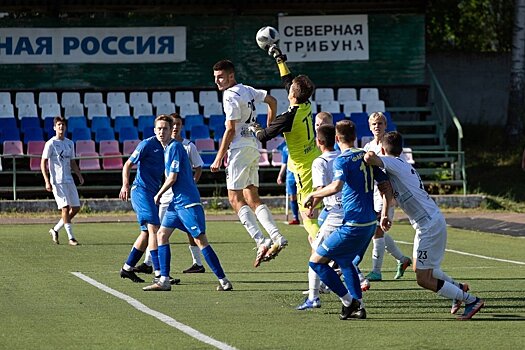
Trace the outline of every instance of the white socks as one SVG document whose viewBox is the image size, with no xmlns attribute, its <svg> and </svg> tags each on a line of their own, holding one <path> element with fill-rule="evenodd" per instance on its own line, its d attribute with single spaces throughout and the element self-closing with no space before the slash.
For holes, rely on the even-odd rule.
<svg viewBox="0 0 525 350">
<path fill-rule="evenodd" d="M 60 219 L 56 225 L 55 225 L 53 229 L 55 230 L 53 231 L 59 232 L 59 231 L 64 225 L 63 219 Z"/>
<path fill-rule="evenodd" d="M 72 230 L 72 225 L 71 223 L 67 223 L 63 225 L 65 226 L 64 227 L 69 239 L 74 239 L 74 236 Z"/>
<path fill-rule="evenodd" d="M 193 262 L 193 264 L 196 264 L 202 267 L 201 252 L 198 246 L 196 246 L 188 245 L 189 249 L 192 256 Z"/>
<path fill-rule="evenodd" d="M 243 205 L 239 210 L 237 214 L 241 222 L 251 237 L 255 240 L 258 246 L 265 239 L 257 223 L 257 219 L 255 215 L 251 209 L 248 205 Z"/>
<path fill-rule="evenodd" d="M 472 295 L 463 291 L 458 287 L 448 281 L 444 281 L 444 284 L 441 289 L 437 291 L 437 294 L 443 297 L 450 299 L 454 299 L 464 301 L 467 305 L 473 302 L 477 299 Z"/>
<path fill-rule="evenodd" d="M 315 298 L 319 297 L 320 279 L 316 272 L 315 272 L 310 266 L 308 270 L 309 290 L 309 294 L 308 298 L 313 301 Z"/>
<path fill-rule="evenodd" d="M 381 269 L 382 267 L 385 250 L 385 238 L 383 237 L 381 238 L 374 238 L 373 241 L 372 262 L 372 271 L 376 273 L 381 273 Z"/>
<path fill-rule="evenodd" d="M 348 292 L 345 296 L 341 297 L 340 298 L 340 299 L 345 307 L 349 307 L 351 304 L 353 299 L 352 298 Z"/>
<path fill-rule="evenodd" d="M 148 247 L 145 252 L 145 256 L 144 263 L 145 264 L 148 266 L 152 266 L 152 259 L 151 255 L 150 250 Z"/>
<path fill-rule="evenodd" d="M 256 215 L 258 220 L 264 228 L 268 233 L 274 242 L 281 236 L 271 213 L 269 209 L 265 204 L 262 204 L 257 207 L 255 211 L 255 215 Z"/>
<path fill-rule="evenodd" d="M 397 246 L 393 239 L 389 234 L 385 232 L 384 234 L 384 238 L 386 249 L 395 259 L 399 261 L 403 258 L 403 254 Z"/>
</svg>

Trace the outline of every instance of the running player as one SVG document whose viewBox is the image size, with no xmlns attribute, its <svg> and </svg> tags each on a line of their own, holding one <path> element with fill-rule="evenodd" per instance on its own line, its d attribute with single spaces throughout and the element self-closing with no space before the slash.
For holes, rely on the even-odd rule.
<svg viewBox="0 0 525 350">
<path fill-rule="evenodd" d="M 228 156 L 228 165 L 226 171 L 226 179 L 229 201 L 245 228 L 257 244 L 257 254 L 253 266 L 258 267 L 263 260 L 268 260 L 276 256 L 288 243 L 279 230 L 268 207 L 261 202 L 258 192 L 259 180 L 258 170 L 260 154 L 257 142 L 253 135 L 248 129 L 249 125 L 256 120 L 255 103 L 264 102 L 268 105 L 268 124 L 274 120 L 277 104 L 276 99 L 263 90 L 259 90 L 236 82 L 234 64 L 227 60 L 223 60 L 216 63 L 213 67 L 215 82 L 219 90 L 223 92 L 223 104 L 226 118 L 224 135 L 216 157 L 209 169 L 213 172 L 218 172 L 226 152 Z M 270 236 L 270 238 L 265 238 L 256 221 L 258 220 Z"/>
<path fill-rule="evenodd" d="M 466 304 L 464 312 L 458 319 L 465 320 L 472 318 L 484 305 L 484 301 L 468 292 L 469 288 L 467 284 L 457 282 L 441 270 L 441 263 L 444 257 L 447 237 L 446 222 L 438 207 L 425 190 L 418 172 L 400 156 L 403 142 L 401 134 L 394 131 L 385 134 L 382 140 L 382 148 L 386 156 L 379 156 L 370 150 L 365 156 L 365 163 L 383 168 L 389 176 L 398 204 L 408 216 L 411 224 L 416 231 L 413 249 L 414 269 L 418 285 L 434 292 L 443 297 L 453 300 L 451 313 L 456 314 L 462 303 Z"/>
</svg>

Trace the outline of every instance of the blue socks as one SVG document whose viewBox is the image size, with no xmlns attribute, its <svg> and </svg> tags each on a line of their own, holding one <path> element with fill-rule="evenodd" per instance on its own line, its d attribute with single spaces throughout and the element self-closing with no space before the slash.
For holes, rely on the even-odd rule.
<svg viewBox="0 0 525 350">
<path fill-rule="evenodd" d="M 133 247 L 130 253 L 126 262 L 126 264 L 132 267 L 136 265 L 141 258 L 144 253 L 144 252 L 139 250 L 134 247 Z"/>
<path fill-rule="evenodd" d="M 153 270 L 156 271 L 160 271 L 160 264 L 159 259 L 158 250 L 150 250 L 152 264 L 153 266 Z"/>
<path fill-rule="evenodd" d="M 202 249 L 201 250 L 201 251 L 208 265 L 219 279 L 221 279 L 225 278 L 225 274 L 222 268 L 219 260 L 216 254 L 210 245 L 209 245 Z M 159 249 L 160 251 L 160 247 L 159 245 Z"/>
<path fill-rule="evenodd" d="M 315 263 L 313 262 L 309 262 L 309 266 L 315 271 L 323 282 L 335 293 L 340 297 L 345 296 L 349 292 L 341 281 L 340 278 L 334 270 L 326 264 Z"/>
<path fill-rule="evenodd" d="M 298 201 L 296 200 L 292 201 L 290 201 L 290 205 L 291 209 L 294 219 L 299 219 L 299 210 Z"/>
<path fill-rule="evenodd" d="M 164 245 L 159 245 L 158 248 L 158 259 L 160 263 L 160 268 L 161 276 L 168 277 L 170 272 L 171 252 L 169 243 Z"/>
</svg>

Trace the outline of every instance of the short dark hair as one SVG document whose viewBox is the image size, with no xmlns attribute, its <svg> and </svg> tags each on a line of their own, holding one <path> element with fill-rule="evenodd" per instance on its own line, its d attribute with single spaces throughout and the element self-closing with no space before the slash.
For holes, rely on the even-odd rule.
<svg viewBox="0 0 525 350">
<path fill-rule="evenodd" d="M 174 120 L 171 116 L 171 115 L 162 114 L 158 116 L 157 116 L 154 122 L 154 124 L 155 126 L 158 121 L 165 121 L 169 124 L 170 128 L 173 128 Z"/>
<path fill-rule="evenodd" d="M 181 119 L 182 121 L 182 118 L 179 113 L 175 112 L 176 113 L 171 113 L 170 116 L 171 117 L 174 119 Z"/>
<path fill-rule="evenodd" d="M 336 133 L 339 138 L 343 142 L 347 144 L 353 144 L 356 138 L 356 128 L 354 123 L 350 120 L 342 120 L 336 123 Z"/>
<path fill-rule="evenodd" d="M 233 73 L 235 72 L 235 68 L 233 63 L 229 60 L 221 60 L 214 64 L 213 69 L 215 71 L 224 71 L 228 73 Z"/>
<path fill-rule="evenodd" d="M 293 79 L 291 88 L 293 92 L 294 97 L 296 98 L 298 103 L 304 103 L 308 101 L 308 100 L 313 94 L 315 87 L 313 83 L 308 76 L 304 75 L 299 75 Z"/>
<path fill-rule="evenodd" d="M 56 116 L 53 120 L 53 125 L 55 126 L 58 122 L 62 122 L 65 125 L 67 125 L 66 119 L 62 116 Z"/>
<path fill-rule="evenodd" d="M 320 126 L 319 127 L 317 131 L 317 136 L 319 140 L 323 141 L 324 145 L 329 148 L 333 148 L 335 144 L 335 126 L 331 124 L 324 124 Z"/>
<path fill-rule="evenodd" d="M 402 153 L 403 145 L 403 140 L 402 136 L 399 132 L 395 131 L 387 132 L 383 137 L 382 142 L 382 146 L 385 150 L 388 155 L 392 155 L 398 157 Z"/>
</svg>

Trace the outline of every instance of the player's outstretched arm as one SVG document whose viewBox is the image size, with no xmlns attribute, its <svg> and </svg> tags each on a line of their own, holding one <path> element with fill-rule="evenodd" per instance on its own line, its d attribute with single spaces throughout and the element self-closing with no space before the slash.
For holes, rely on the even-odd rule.
<svg viewBox="0 0 525 350">
<path fill-rule="evenodd" d="M 293 78 L 291 73 L 286 63 L 287 58 L 275 43 L 268 48 L 268 54 L 274 58 L 277 64 L 282 81 L 287 91 L 289 91 Z"/>
</svg>

